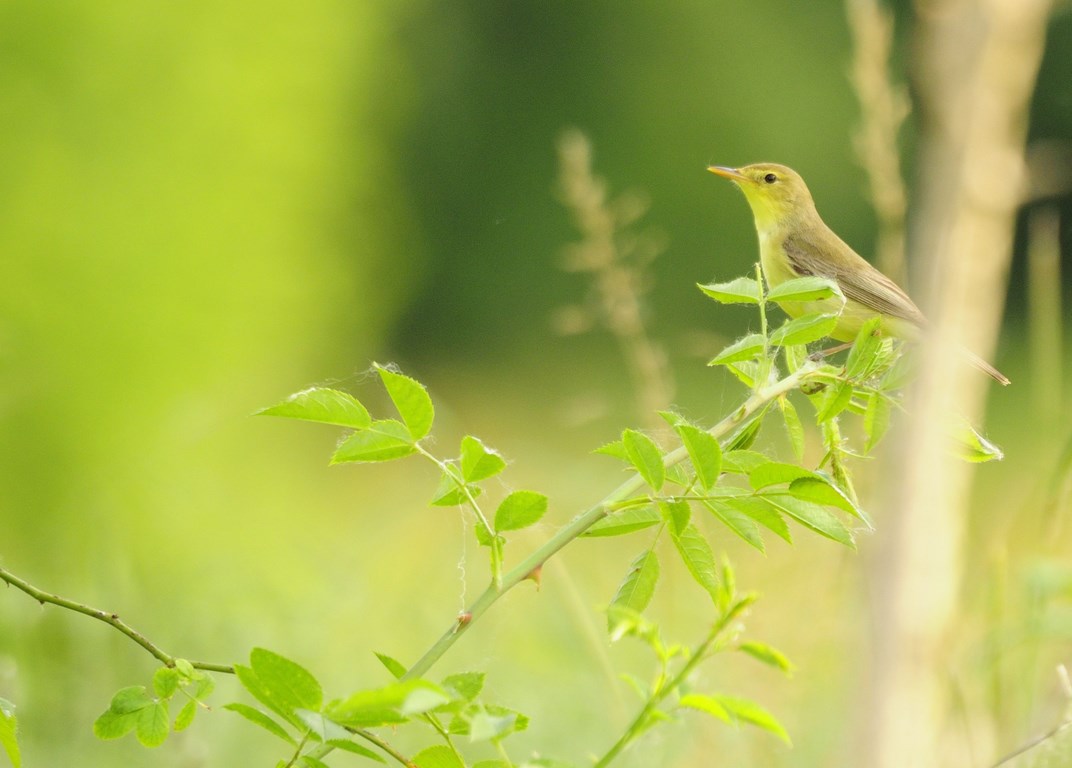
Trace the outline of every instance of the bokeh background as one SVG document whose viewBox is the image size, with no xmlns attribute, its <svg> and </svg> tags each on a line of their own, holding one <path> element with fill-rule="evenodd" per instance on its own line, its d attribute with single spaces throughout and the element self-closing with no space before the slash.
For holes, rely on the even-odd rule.
<svg viewBox="0 0 1072 768">
<path fill-rule="evenodd" d="M 826 221 L 863 254 L 872 253 L 877 228 L 852 140 L 860 109 L 848 74 L 853 45 L 841 2 L 445 2 L 433 0 L 149 4 L 122 0 L 106 3 L 0 2 L 0 562 L 42 588 L 115 611 L 170 652 L 202 660 L 241 661 L 255 644 L 294 658 L 323 678 L 332 696 L 386 681 L 372 651 L 414 661 L 484 583 L 485 562 L 457 511 L 425 507 L 437 478 L 420 463 L 328 468 L 333 431 L 249 415 L 312 383 L 350 389 L 376 409 L 386 405 L 368 370 L 371 361 L 395 362 L 428 386 L 438 407 L 438 447 L 448 456 L 464 433 L 477 434 L 513 461 L 504 482 L 551 496 L 547 522 L 512 546 L 515 558 L 618 482 L 620 468 L 588 451 L 643 421 L 616 342 L 607 333 L 559 334 L 556 310 L 585 301 L 588 279 L 561 269 L 563 248 L 578 237 L 557 187 L 556 141 L 571 126 L 586 132 L 612 192 L 635 190 L 651 203 L 637 229 L 656 233 L 666 246 L 649 268 L 648 328 L 666 349 L 679 409 L 710 422 L 738 402 L 740 387 L 703 363 L 755 318 L 704 299 L 694 284 L 744 274 L 756 259 L 751 218 L 741 197 L 703 167 L 768 159 L 792 165 L 807 178 Z M 1025 220 L 1041 205 L 1057 211 L 1067 254 L 1072 200 L 1060 185 L 1023 207 L 997 361 L 1016 384 L 991 396 L 987 433 L 1008 457 L 977 472 L 964 605 L 949 682 L 991 717 L 1004 752 L 1055 724 L 1063 706 L 1053 664 L 1072 659 L 1072 553 L 1065 498 L 1072 423 L 1059 373 L 1068 356 L 1063 345 L 1031 358 Z M 741 586 L 764 594 L 749 623 L 751 635 L 782 648 L 799 667 L 791 680 L 749 662 L 720 659 L 703 668 L 704 685 L 761 700 L 790 728 L 795 746 L 699 717 L 656 731 L 622 765 L 697 765 L 714 752 L 733 765 L 857 766 L 866 673 L 869 537 L 857 555 L 801 532 L 794 548 L 771 540 L 766 557 L 719 533 L 719 543 L 739 567 Z M 498 606 L 435 671 L 487 670 L 490 695 L 533 716 L 531 730 L 514 738 L 517 759 L 536 749 L 580 761 L 607 748 L 636 706 L 617 673 L 649 674 L 643 649 L 606 642 L 601 613 L 640 542 L 578 541 L 547 568 L 539 594 L 524 586 Z M 114 629 L 0 590 L 0 695 L 18 704 L 25 765 L 268 765 L 280 756 L 270 738 L 229 712 L 213 711 L 159 750 L 94 740 L 90 726 L 119 686 L 149 682 L 153 660 Z M 1067 3 L 1055 9 L 1030 114 L 1029 144 L 1060 158 L 1072 141 L 1072 18 Z M 668 567 L 653 609 L 671 640 L 693 643 L 708 619 L 705 598 L 681 569 Z M 915 7 L 895 3 L 894 80 L 906 83 Z M 903 171 L 912 189 L 917 114 L 902 129 Z M 860 491 L 866 506 L 881 467 L 861 462 Z M 1029 383 L 1040 374 L 1060 385 L 1043 398 Z M 217 702 L 239 696 L 235 682 L 220 678 Z M 762 445 L 776 452 L 783 441 L 771 432 Z"/>
</svg>

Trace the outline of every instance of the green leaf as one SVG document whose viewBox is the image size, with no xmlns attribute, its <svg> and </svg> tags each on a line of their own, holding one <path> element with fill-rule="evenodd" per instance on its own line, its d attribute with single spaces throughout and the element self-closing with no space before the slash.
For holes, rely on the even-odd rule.
<svg viewBox="0 0 1072 768">
<path fill-rule="evenodd" d="M 709 543 L 693 524 L 687 524 L 680 533 L 672 533 L 672 538 L 679 555 L 696 582 L 710 595 L 717 605 L 719 589 L 717 574 L 717 566 Z"/>
<path fill-rule="evenodd" d="M 450 697 L 439 687 L 425 680 L 407 680 L 391 683 L 381 688 L 359 691 L 342 700 L 331 704 L 327 713 L 334 721 L 346 726 L 365 728 L 403 723 L 409 719 L 404 710 L 416 715 L 422 708 L 433 704 L 433 697 L 421 695 L 411 698 L 415 691 L 426 690 L 438 695 L 438 702 L 450 701 Z"/>
<path fill-rule="evenodd" d="M 466 701 L 471 701 L 479 695 L 484 685 L 485 674 L 473 672 L 451 674 L 442 681 L 442 687 L 457 694 L 458 697 Z"/>
<path fill-rule="evenodd" d="M 903 388 L 915 377 L 919 359 L 912 355 L 901 355 L 894 363 L 882 378 L 881 389 L 887 392 Z"/>
<path fill-rule="evenodd" d="M 721 473 L 722 459 L 722 453 L 721 448 L 717 440 L 707 432 L 689 424 L 679 424 L 676 429 L 688 453 L 696 474 L 697 479 L 705 491 L 711 488 L 717 483 Z"/>
<path fill-rule="evenodd" d="M 850 532 L 836 516 L 820 505 L 794 498 L 783 492 L 764 492 L 761 496 L 779 511 L 819 534 L 852 548 L 856 548 Z"/>
<path fill-rule="evenodd" d="M 769 461 L 767 463 L 756 466 L 749 473 L 749 482 L 753 488 L 758 490 L 771 485 L 791 482 L 797 479 L 807 477 L 815 477 L 816 473 L 793 464 Z"/>
<path fill-rule="evenodd" d="M 506 463 L 500 454 L 484 445 L 478 438 L 471 436 L 464 436 L 461 442 L 460 455 L 460 464 L 463 478 L 467 482 L 475 482 L 489 478 L 501 472 L 506 467 Z"/>
<path fill-rule="evenodd" d="M 481 760 L 473 765 L 473 768 L 513 768 L 513 765 L 503 760 Z M 530 764 L 526 763 L 524 768 L 528 768 Z"/>
<path fill-rule="evenodd" d="M 669 482 L 680 486 L 684 488 L 690 486 L 694 481 L 694 473 L 687 469 L 684 462 L 675 464 L 666 467 L 665 476 L 665 482 Z"/>
<path fill-rule="evenodd" d="M 134 730 L 137 725 L 141 710 L 132 711 L 120 714 L 109 709 L 97 718 L 93 726 L 94 735 L 100 740 L 110 740 L 119 738 Z"/>
<path fill-rule="evenodd" d="M 640 432 L 630 429 L 623 431 L 622 440 L 628 459 L 648 485 L 657 491 L 661 489 L 665 480 L 665 468 L 661 451 L 656 443 L 652 439 Z"/>
<path fill-rule="evenodd" d="M 787 744 L 791 744 L 788 734 L 784 728 L 772 714 L 754 702 L 746 699 L 719 695 L 711 697 L 716 700 L 731 717 L 758 727 L 769 732 L 781 739 Z"/>
<path fill-rule="evenodd" d="M 766 347 L 766 338 L 760 334 L 748 334 L 725 348 L 708 363 L 709 366 L 730 364 L 754 359 L 762 355 Z"/>
<path fill-rule="evenodd" d="M 679 702 L 679 706 L 698 710 L 711 715 L 725 722 L 731 722 L 730 715 L 724 707 L 714 697 L 700 694 L 691 693 L 682 696 Z"/>
<path fill-rule="evenodd" d="M 313 675 L 297 663 L 264 648 L 254 648 L 250 655 L 250 665 L 263 687 L 275 701 L 285 708 L 291 710 L 299 708 L 318 710 L 323 706 L 323 694 L 320 684 Z"/>
<path fill-rule="evenodd" d="M 398 679 L 402 677 L 406 674 L 407 669 L 402 663 L 391 657 L 383 653 L 375 652 L 377 658 L 381 663 L 394 678 Z"/>
<path fill-rule="evenodd" d="M 505 543 L 505 538 L 489 531 L 485 526 L 483 520 L 477 520 L 474 529 L 474 533 L 479 545 L 486 547 L 491 547 L 497 541 L 500 545 Z"/>
<path fill-rule="evenodd" d="M 593 451 L 591 453 L 606 455 L 616 458 L 628 463 L 630 460 L 623 443 L 620 439 L 603 445 Z"/>
<path fill-rule="evenodd" d="M 788 345 L 801 345 L 816 341 L 830 335 L 836 326 L 839 318 L 835 315 L 817 314 L 804 315 L 786 322 L 772 333 L 770 340 L 771 344 L 779 346 Z"/>
<path fill-rule="evenodd" d="M 407 456 L 415 452 L 414 440 L 411 436 L 407 427 L 401 422 L 389 419 L 375 421 L 365 430 L 354 433 L 339 445 L 332 457 L 331 463 L 360 462 L 366 463 L 387 461 Z"/>
<path fill-rule="evenodd" d="M 702 502 L 705 507 L 710 511 L 735 534 L 743 540 L 763 553 L 765 548 L 756 523 L 748 516 L 741 513 L 724 499 L 709 499 Z"/>
<path fill-rule="evenodd" d="M 795 408 L 787 397 L 779 398 L 779 403 L 790 444 L 798 461 L 802 461 L 805 453 L 805 439 L 803 426 Z"/>
<path fill-rule="evenodd" d="M 587 529 L 581 536 L 586 537 L 605 537 L 622 535 L 650 527 L 659 523 L 662 519 L 656 508 L 652 505 L 627 507 L 612 513 L 598 521 Z"/>
<path fill-rule="evenodd" d="M 748 474 L 758 466 L 770 462 L 768 457 L 758 452 L 746 450 L 734 450 L 723 453 L 723 471 L 741 474 Z"/>
<path fill-rule="evenodd" d="M 838 508 L 866 522 L 866 518 L 854 502 L 838 487 L 827 478 L 820 475 L 815 477 L 803 477 L 792 481 L 787 491 L 795 498 Z"/>
<path fill-rule="evenodd" d="M 119 690 L 113 697 L 110 704 L 110 710 L 116 714 L 125 714 L 139 711 L 154 704 L 154 700 L 147 692 L 145 686 L 130 686 Z"/>
<path fill-rule="evenodd" d="M 867 407 L 863 419 L 863 425 L 867 439 L 865 445 L 865 451 L 870 452 L 875 447 L 885 434 L 888 429 L 891 419 L 891 412 L 892 406 L 890 400 L 882 393 L 877 391 L 872 393 L 868 399 Z"/>
<path fill-rule="evenodd" d="M 329 768 L 329 766 L 323 761 L 311 755 L 308 754 L 300 756 L 300 761 L 304 768 Z"/>
<path fill-rule="evenodd" d="M 794 667 L 787 657 L 782 653 L 776 649 L 763 643 L 747 641 L 740 644 L 740 650 L 768 665 L 777 668 L 789 676 L 792 672 Z"/>
<path fill-rule="evenodd" d="M 690 424 L 694 426 L 698 426 L 690 422 L 684 415 L 672 410 L 660 410 L 656 412 L 668 425 L 674 428 L 682 424 Z"/>
<path fill-rule="evenodd" d="M 177 690 L 180 684 L 180 675 L 177 669 L 165 666 L 157 669 L 154 674 L 153 679 L 153 688 L 156 695 L 161 698 L 170 698 Z"/>
<path fill-rule="evenodd" d="M 518 718 L 516 713 L 505 711 L 498 713 L 493 713 L 482 708 L 467 716 L 468 724 L 468 736 L 471 741 L 497 741 L 513 733 Z"/>
<path fill-rule="evenodd" d="M 292 745 L 297 745 L 295 739 L 286 731 L 284 727 L 268 715 L 255 708 L 239 702 L 224 704 L 223 708 L 236 713 Z"/>
<path fill-rule="evenodd" d="M 757 360 L 752 359 L 750 360 L 732 362 L 725 365 L 725 369 L 731 373 L 749 389 L 755 388 L 757 379 L 760 374 L 760 367 Z"/>
<path fill-rule="evenodd" d="M 769 291 L 766 297 L 768 301 L 785 302 L 807 302 L 833 298 L 843 298 L 842 294 L 836 283 L 830 279 L 813 276 L 809 276 L 785 281 L 774 287 Z"/>
<path fill-rule="evenodd" d="M 697 284 L 701 291 L 718 302 L 726 304 L 743 303 L 758 304 L 761 296 L 760 284 L 754 279 L 745 277 L 739 277 L 726 283 Z"/>
<path fill-rule="evenodd" d="M 839 382 L 836 387 L 828 388 L 816 417 L 817 423 L 823 423 L 837 416 L 850 405 L 854 389 L 852 382 Z"/>
<path fill-rule="evenodd" d="M 300 708 L 295 710 L 296 715 L 303 725 L 321 741 L 348 740 L 349 732 L 322 713 Z"/>
<path fill-rule="evenodd" d="M 136 725 L 136 735 L 138 740 L 143 746 L 152 748 L 162 745 L 166 740 L 170 732 L 168 707 L 166 702 L 159 701 L 138 711 Z"/>
<path fill-rule="evenodd" d="M 647 550 L 638 556 L 632 563 L 628 572 L 619 587 L 616 594 L 611 602 L 611 606 L 621 606 L 640 613 L 646 608 L 652 598 L 659 574 L 659 563 L 653 550 Z M 613 634 L 617 628 L 613 622 L 609 622 L 609 631 Z"/>
<path fill-rule="evenodd" d="M 878 315 L 864 322 L 857 335 L 846 361 L 846 375 L 851 379 L 862 379 L 876 369 L 880 361 L 880 356 L 883 346 L 883 339 L 879 332 L 883 318 Z"/>
<path fill-rule="evenodd" d="M 777 509 L 762 497 L 750 496 L 726 498 L 725 504 L 743 513 L 770 530 L 788 543 L 792 544 L 792 538 L 788 526 Z"/>
<path fill-rule="evenodd" d="M 514 731 L 516 716 L 511 713 L 494 715 L 486 711 L 477 711 L 469 720 L 469 737 L 472 742 L 498 740 Z"/>
<path fill-rule="evenodd" d="M 328 745 L 341 750 L 362 756 L 381 763 L 386 763 L 385 758 L 378 754 L 348 739 L 334 739 L 327 742 Z"/>
<path fill-rule="evenodd" d="M 769 402 L 752 415 L 750 419 L 733 434 L 725 447 L 727 451 L 737 451 L 749 449 L 754 443 L 757 438 L 770 405 Z"/>
<path fill-rule="evenodd" d="M 964 460 L 973 463 L 980 463 L 1004 459 L 1004 454 L 999 447 L 985 438 L 966 421 L 962 421 L 953 434 L 957 455 Z"/>
<path fill-rule="evenodd" d="M 510 493 L 500 504 L 496 512 L 494 522 L 496 530 L 501 531 L 518 530 L 532 525 L 542 518 L 547 511 L 548 501 L 547 496 L 533 491 L 521 490 Z"/>
<path fill-rule="evenodd" d="M 201 700 L 208 696 L 215 689 L 215 681 L 208 673 L 199 671 L 196 677 L 192 678 L 196 681 L 195 689 L 193 695 L 195 699 Z"/>
<path fill-rule="evenodd" d="M 452 701 L 452 697 L 439 687 L 420 686 L 415 688 L 407 695 L 399 708 L 400 713 L 407 716 L 417 715 L 432 711 Z"/>
<path fill-rule="evenodd" d="M 410 377 L 376 364 L 375 368 L 379 374 L 390 397 L 414 441 L 422 439 L 430 432 L 434 417 L 434 410 L 432 402 L 424 386 Z"/>
<path fill-rule="evenodd" d="M 691 508 L 689 502 L 681 500 L 673 501 L 660 500 L 658 504 L 661 517 L 668 523 L 672 534 L 680 534 L 689 524 L 691 516 Z"/>
<path fill-rule="evenodd" d="M 14 768 L 21 768 L 21 754 L 17 739 L 18 731 L 18 723 L 15 714 L 15 704 L 5 699 L 0 697 L 0 742 Z"/>
<path fill-rule="evenodd" d="M 174 731 L 178 732 L 184 730 L 192 724 L 198 708 L 198 704 L 196 700 L 190 699 L 182 706 L 175 720 L 173 727 Z"/>
<path fill-rule="evenodd" d="M 441 744 L 424 749 L 413 757 L 413 764 L 418 768 L 466 768 L 464 764 L 449 746 Z"/>
<path fill-rule="evenodd" d="M 625 606 L 624 605 L 608 605 L 607 612 L 608 623 L 613 626 L 612 640 L 618 640 L 628 635 L 642 640 L 654 649 L 658 641 L 658 628 L 654 623 L 644 618 L 642 614 Z M 627 675 L 619 675 L 632 685 Z M 646 693 L 639 694 L 642 699 L 646 698 Z"/>
<path fill-rule="evenodd" d="M 460 506 L 468 503 L 470 496 L 474 499 L 481 495 L 482 491 L 480 486 L 472 484 L 464 484 L 456 468 L 448 463 L 441 474 L 439 482 L 430 504 L 434 506 Z"/>
<path fill-rule="evenodd" d="M 298 419 L 353 428 L 358 430 L 366 428 L 371 424 L 371 417 L 363 405 L 347 393 L 327 388 L 312 388 L 292 395 L 279 404 L 258 411 L 254 414 Z"/>
</svg>

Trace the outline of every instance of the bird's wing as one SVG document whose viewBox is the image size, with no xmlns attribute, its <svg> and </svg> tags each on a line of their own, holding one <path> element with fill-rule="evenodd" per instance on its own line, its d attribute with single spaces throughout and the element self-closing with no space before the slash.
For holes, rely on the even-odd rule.
<svg viewBox="0 0 1072 768">
<path fill-rule="evenodd" d="M 813 275 L 835 280 L 847 299 L 854 301 L 878 313 L 907 320 L 917 325 L 925 325 L 925 317 L 907 294 L 895 283 L 857 254 L 831 231 L 830 235 L 842 250 L 841 264 L 824 257 L 817 243 L 804 233 L 788 235 L 783 243 L 783 248 L 792 267 L 802 275 Z"/>
</svg>

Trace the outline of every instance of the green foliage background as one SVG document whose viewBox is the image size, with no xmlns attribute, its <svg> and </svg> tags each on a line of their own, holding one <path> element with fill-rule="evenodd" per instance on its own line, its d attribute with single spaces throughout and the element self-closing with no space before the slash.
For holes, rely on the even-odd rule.
<svg viewBox="0 0 1072 768">
<path fill-rule="evenodd" d="M 555 196 L 555 139 L 567 125 L 587 131 L 595 144 L 597 169 L 616 189 L 638 186 L 653 202 L 646 222 L 667 235 L 669 247 L 654 265 L 652 328 L 666 342 L 680 383 L 677 403 L 695 419 L 710 419 L 734 401 L 731 384 L 701 364 L 751 318 L 704 300 L 694 283 L 745 273 L 756 256 L 750 215 L 732 190 L 702 171 L 707 162 L 785 161 L 806 176 L 828 223 L 866 255 L 874 225 L 849 140 L 858 112 L 847 77 L 849 39 L 840 3 L 646 3 L 362 2 L 153 4 L 13 2 L 0 4 L 0 551 L 5 566 L 50 590 L 114 610 L 173 653 L 222 661 L 241 660 L 253 644 L 275 648 L 347 690 L 382 680 L 372 649 L 409 661 L 434 639 L 481 580 L 481 560 L 462 557 L 466 533 L 450 511 L 425 508 L 436 477 L 403 464 L 359 470 L 324 466 L 330 436 L 246 415 L 314 382 L 361 389 L 370 359 L 397 360 L 430 387 L 449 438 L 475 433 L 516 462 L 512 481 L 551 496 L 547 526 L 566 519 L 617 481 L 619 467 L 587 452 L 635 422 L 625 375 L 609 338 L 557 338 L 547 320 L 554 307 L 582 296 L 584 284 L 555 267 L 563 245 L 576 237 Z M 764 671 L 721 669 L 727 683 L 770 704 L 794 733 L 795 752 L 753 735 L 708 727 L 694 742 L 678 727 L 635 754 L 635 764 L 684 764 L 715 745 L 738 764 L 831 765 L 849 753 L 868 600 L 859 559 L 812 537 L 768 560 L 727 541 L 744 583 L 769 593 L 752 624 L 798 662 L 790 684 Z M 595 606 L 607 602 L 621 573 L 599 565 L 630 560 L 628 544 L 580 542 L 547 572 L 541 594 L 515 594 L 446 660 L 447 668 L 486 668 L 497 694 L 534 717 L 525 739 L 581 754 L 610 740 L 633 703 L 612 673 L 642 657 L 627 648 L 606 648 Z M 223 765 L 267 757 L 272 746 L 221 711 L 159 752 L 94 740 L 89 726 L 118 686 L 147 682 L 151 660 L 119 634 L 4 591 L 0 606 L 0 695 L 17 702 L 27 764 Z M 1047 483 L 1069 429 L 1067 407 L 1044 423 L 1034 416 L 1027 386 L 994 393 L 991 429 L 1010 459 L 983 469 L 973 540 L 968 664 L 987 665 L 987 628 L 1018 615 L 1014 598 L 996 619 L 988 607 L 994 580 L 1014 591 L 1039 554 L 1068 558 L 1067 538 L 1041 543 L 1049 516 Z M 1034 139 L 1072 139 L 1072 101 L 1063 77 L 1072 47 L 1072 18 L 1056 16 L 1034 108 Z M 1001 661 L 1039 681 L 1039 704 L 994 694 L 1013 734 L 1047 721 L 1050 660 L 1044 651 Z M 1030 380 L 1021 349 L 1023 297 L 1016 279 L 999 362 L 1017 383 Z M 699 593 L 681 576 L 655 609 L 689 634 Z M 616 704 L 582 694 L 613 687 Z"/>
</svg>

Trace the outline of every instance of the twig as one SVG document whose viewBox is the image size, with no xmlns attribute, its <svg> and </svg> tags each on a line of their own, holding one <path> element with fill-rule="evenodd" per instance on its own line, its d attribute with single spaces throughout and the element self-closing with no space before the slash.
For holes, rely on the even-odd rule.
<svg viewBox="0 0 1072 768">
<path fill-rule="evenodd" d="M 643 487 L 644 482 L 639 475 L 634 475 L 596 504 L 572 520 L 521 563 L 504 575 L 501 586 L 491 583 L 472 605 L 455 620 L 448 629 L 405 674 L 402 679 L 410 679 L 422 677 L 496 601 L 543 566 L 555 554 L 608 514 L 615 504 L 629 497 Z M 816 364 L 808 361 L 794 373 L 753 394 L 735 411 L 707 431 L 716 439 L 723 437 L 745 422 L 760 409 L 784 394 L 798 388 L 803 383 L 822 374 Z M 667 467 L 674 466 L 688 457 L 687 450 L 682 446 L 666 454 L 664 462 Z"/>
<path fill-rule="evenodd" d="M 1065 730 L 1072 726 L 1072 721 L 1067 721 L 1060 724 L 1050 731 L 1032 740 L 1010 753 L 1006 755 L 993 765 L 992 768 L 998 768 L 1003 765 L 1055 737 Z"/>
<path fill-rule="evenodd" d="M 605 768 L 638 736 L 660 702 L 684 684 L 696 666 L 707 658 L 710 649 L 737 616 L 754 601 L 746 596 L 723 615 L 675 676 L 657 688 L 648 699 L 637 715 L 623 734 L 599 760 L 594 763 L 593 768 Z"/>
<path fill-rule="evenodd" d="M 50 604 L 91 617 L 110 625 L 135 642 L 168 667 L 174 667 L 177 657 L 170 655 L 135 629 L 121 620 L 117 614 L 101 610 L 76 601 L 43 591 L 5 569 L 0 567 L 0 579 L 27 594 L 42 604 Z M 193 667 L 204 670 L 229 674 L 234 674 L 234 668 L 230 665 L 197 661 L 189 661 Z"/>
</svg>

